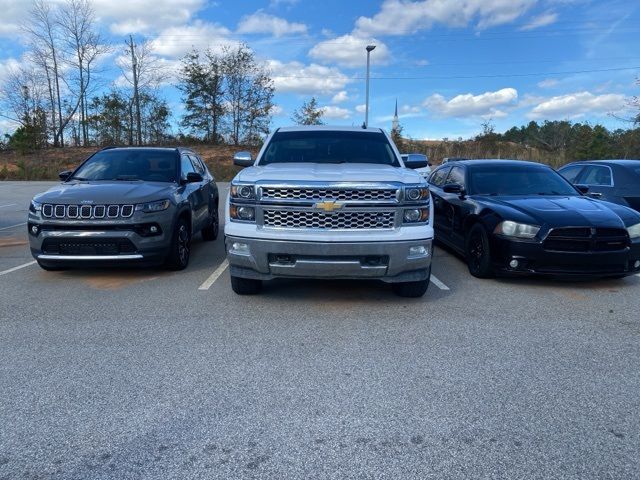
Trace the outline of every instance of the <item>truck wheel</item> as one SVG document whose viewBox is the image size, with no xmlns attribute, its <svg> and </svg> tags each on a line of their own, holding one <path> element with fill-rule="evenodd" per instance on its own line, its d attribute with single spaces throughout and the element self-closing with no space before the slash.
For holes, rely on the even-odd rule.
<svg viewBox="0 0 640 480">
<path fill-rule="evenodd" d="M 208 226 L 207 226 L 201 230 L 202 236 L 205 241 L 213 241 L 217 239 L 219 231 L 219 221 L 218 214 L 217 205 L 214 206 L 214 211 L 211 212 Z"/>
<path fill-rule="evenodd" d="M 401 297 L 411 298 L 415 298 L 422 297 L 426 292 L 428 288 L 430 279 L 426 279 L 426 280 L 410 282 L 394 283 L 392 285 L 393 290 L 395 294 Z"/>
<path fill-rule="evenodd" d="M 262 283 L 260 280 L 250 279 L 238 277 L 231 275 L 231 283 L 232 289 L 236 294 L 241 295 L 252 295 L 257 294 L 261 291 Z"/>
<path fill-rule="evenodd" d="M 471 229 L 467 235 L 465 252 L 469 271 L 475 278 L 490 278 L 493 276 L 492 261 L 488 236 L 484 227 L 480 224 L 476 224 Z"/>
<path fill-rule="evenodd" d="M 188 266 L 190 255 L 191 238 L 187 222 L 184 218 L 180 218 L 175 227 L 169 254 L 166 260 L 166 267 L 171 270 L 183 270 Z"/>
</svg>

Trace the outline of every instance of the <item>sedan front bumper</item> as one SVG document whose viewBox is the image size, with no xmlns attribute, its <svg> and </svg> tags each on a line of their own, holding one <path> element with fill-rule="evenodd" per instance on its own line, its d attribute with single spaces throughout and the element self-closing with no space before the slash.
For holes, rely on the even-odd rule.
<svg viewBox="0 0 640 480">
<path fill-rule="evenodd" d="M 282 277 L 327 278 L 363 278 L 378 279 L 389 283 L 427 280 L 429 274 L 432 252 L 432 239 L 391 242 L 351 242 L 347 243 L 268 240 L 228 236 L 225 240 L 231 274 L 238 277 L 265 280 Z"/>
</svg>

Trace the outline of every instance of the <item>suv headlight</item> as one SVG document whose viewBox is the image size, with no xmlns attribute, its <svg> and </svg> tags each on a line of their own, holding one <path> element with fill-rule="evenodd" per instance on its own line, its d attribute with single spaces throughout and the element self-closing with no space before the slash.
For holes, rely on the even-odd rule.
<svg viewBox="0 0 640 480">
<path fill-rule="evenodd" d="M 417 202 L 418 201 L 424 200 L 429 198 L 429 191 L 428 187 L 411 187 L 405 188 L 404 195 L 405 201 Z"/>
<path fill-rule="evenodd" d="M 135 211 L 141 211 L 147 213 L 159 212 L 168 209 L 171 203 L 168 199 L 146 203 L 136 205 Z"/>
<path fill-rule="evenodd" d="M 33 213 L 35 213 L 41 211 L 42 207 L 42 204 L 33 200 L 32 200 L 29 207 L 29 211 Z"/>
<path fill-rule="evenodd" d="M 627 227 L 627 231 L 630 238 L 631 239 L 633 239 L 640 238 L 640 223 L 634 225 L 633 226 Z"/>
<path fill-rule="evenodd" d="M 247 185 L 240 184 L 236 185 L 231 185 L 230 190 L 230 194 L 231 198 L 237 199 L 250 200 L 256 198 L 254 185 Z"/>
<path fill-rule="evenodd" d="M 525 224 L 507 220 L 502 222 L 495 227 L 494 233 L 500 235 L 517 238 L 530 239 L 534 238 L 540 230 L 540 226 Z"/>
</svg>

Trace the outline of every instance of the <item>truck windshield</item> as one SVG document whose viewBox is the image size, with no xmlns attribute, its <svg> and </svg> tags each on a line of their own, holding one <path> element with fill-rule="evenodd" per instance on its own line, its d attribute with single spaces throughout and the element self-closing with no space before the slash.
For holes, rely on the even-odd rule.
<svg viewBox="0 0 640 480">
<path fill-rule="evenodd" d="M 381 132 L 333 131 L 299 131 L 297 132 L 278 132 L 273 135 L 259 163 L 263 165 L 278 163 L 308 163 L 331 164 L 349 163 L 378 164 L 400 167 L 399 162 L 386 136 Z"/>
<path fill-rule="evenodd" d="M 74 174 L 69 180 L 88 181 L 101 181 L 110 180 L 164 182 L 175 182 L 177 178 L 177 163 L 178 155 L 174 150 L 132 149 L 130 150 L 106 150 L 98 152 L 87 160 Z"/>
</svg>

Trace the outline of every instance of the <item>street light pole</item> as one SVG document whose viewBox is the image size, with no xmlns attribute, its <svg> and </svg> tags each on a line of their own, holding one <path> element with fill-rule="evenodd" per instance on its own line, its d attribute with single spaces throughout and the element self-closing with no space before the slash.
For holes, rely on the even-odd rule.
<svg viewBox="0 0 640 480">
<path fill-rule="evenodd" d="M 365 116 L 365 120 L 364 124 L 366 129 L 368 126 L 369 102 L 369 88 L 370 66 L 370 54 L 376 47 L 376 45 L 366 45 L 367 57 L 366 82 L 366 95 Z"/>
</svg>

